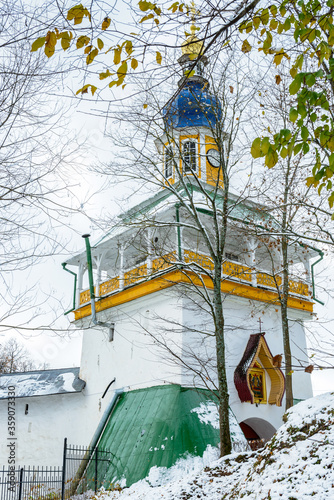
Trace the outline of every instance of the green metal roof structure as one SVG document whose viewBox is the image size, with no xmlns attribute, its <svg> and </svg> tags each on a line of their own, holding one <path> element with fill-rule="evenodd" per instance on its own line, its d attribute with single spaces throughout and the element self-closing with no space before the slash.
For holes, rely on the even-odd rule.
<svg viewBox="0 0 334 500">
<path fill-rule="evenodd" d="M 191 455 L 202 456 L 208 445 L 217 446 L 219 442 L 218 413 L 216 406 L 210 397 L 210 392 L 198 389 L 184 388 L 177 385 L 164 385 L 127 392 L 121 395 L 103 431 L 97 449 L 109 452 L 109 463 L 98 462 L 98 487 L 102 485 L 108 489 L 125 480 L 128 486 L 148 476 L 150 470 L 153 466 L 170 468 L 178 459 Z M 231 435 L 234 441 L 246 441 L 232 413 Z M 93 455 L 90 467 L 92 472 L 85 477 L 94 477 L 95 459 Z"/>
</svg>

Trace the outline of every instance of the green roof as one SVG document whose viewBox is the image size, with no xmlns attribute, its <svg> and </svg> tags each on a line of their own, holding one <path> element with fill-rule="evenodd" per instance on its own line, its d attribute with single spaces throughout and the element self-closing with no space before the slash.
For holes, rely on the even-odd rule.
<svg viewBox="0 0 334 500">
<path fill-rule="evenodd" d="M 109 452 L 109 463 L 104 462 L 98 463 L 98 486 L 102 485 L 107 489 L 121 482 L 128 486 L 148 476 L 150 470 L 153 466 L 170 468 L 178 459 L 191 455 L 202 456 L 208 445 L 217 446 L 219 442 L 218 413 L 209 391 L 186 388 L 175 385 L 164 385 L 123 393 L 120 398 L 105 427 L 98 445 L 98 450 L 105 450 Z M 232 438 L 239 442 L 244 439 L 240 428 L 236 423 L 235 418 L 231 414 L 233 422 L 231 428 Z M 93 477 L 95 468 L 94 459 L 91 465 L 91 474 L 86 475 Z"/>
</svg>

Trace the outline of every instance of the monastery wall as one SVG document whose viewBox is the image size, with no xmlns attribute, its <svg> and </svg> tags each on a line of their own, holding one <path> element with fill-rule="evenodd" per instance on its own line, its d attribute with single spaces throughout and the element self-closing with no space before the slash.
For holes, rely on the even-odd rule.
<svg viewBox="0 0 334 500">
<path fill-rule="evenodd" d="M 85 399 L 83 393 L 70 393 L 53 395 L 16 398 L 15 405 L 15 466 L 62 466 L 64 439 L 67 436 L 69 444 L 84 444 L 82 440 L 87 423 L 85 419 Z M 0 400 L 0 464 L 7 467 L 9 455 L 7 421 L 7 400 Z M 26 405 L 29 405 L 26 413 Z"/>
</svg>

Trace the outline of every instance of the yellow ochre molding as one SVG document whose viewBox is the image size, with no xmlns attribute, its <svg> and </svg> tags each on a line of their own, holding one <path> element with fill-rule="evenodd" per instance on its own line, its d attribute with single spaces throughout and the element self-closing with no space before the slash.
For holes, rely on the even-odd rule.
<svg viewBox="0 0 334 500">
<path fill-rule="evenodd" d="M 211 279 L 207 276 L 202 276 L 201 279 L 195 273 L 188 271 L 187 274 L 179 270 L 173 270 L 163 275 L 134 285 L 103 298 L 96 301 L 96 312 L 102 311 L 131 301 L 170 287 L 182 283 L 188 284 L 192 283 L 197 286 L 202 286 L 202 282 L 209 289 L 213 289 L 213 285 Z M 237 283 L 231 280 L 224 279 L 221 284 L 222 293 L 273 304 L 279 306 L 278 294 L 276 292 L 257 288 L 247 284 Z M 309 312 L 313 312 L 313 303 L 309 301 L 294 297 L 288 297 L 288 307 Z M 75 320 L 90 316 L 91 314 L 91 304 L 86 305 L 74 311 Z"/>
</svg>

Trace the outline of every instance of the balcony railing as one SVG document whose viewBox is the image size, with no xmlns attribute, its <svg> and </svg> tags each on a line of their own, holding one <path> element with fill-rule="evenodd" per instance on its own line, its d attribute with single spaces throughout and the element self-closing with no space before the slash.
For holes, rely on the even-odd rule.
<svg viewBox="0 0 334 500">
<path fill-rule="evenodd" d="M 104 282 L 99 285 L 99 297 L 105 296 L 134 284 L 145 281 L 149 277 L 151 277 L 173 266 L 176 261 L 176 255 L 174 251 L 164 256 L 152 260 L 150 272 L 148 263 L 142 264 L 126 271 L 122 280 L 119 275 Z M 255 271 L 246 265 L 226 260 L 223 264 L 223 278 L 274 291 L 282 284 L 282 278 L 278 275 L 274 276 L 264 271 Z M 196 264 L 198 272 L 202 269 L 212 271 L 214 267 L 212 260 L 206 255 L 197 253 L 190 250 L 184 250 L 184 262 L 187 264 Z M 309 285 L 304 282 L 300 281 L 289 280 L 289 293 L 300 296 L 310 299 Z M 80 306 L 90 302 L 90 289 L 80 292 Z M 120 285 L 123 281 L 123 286 Z M 96 287 L 94 289 L 96 294 Z"/>
</svg>

